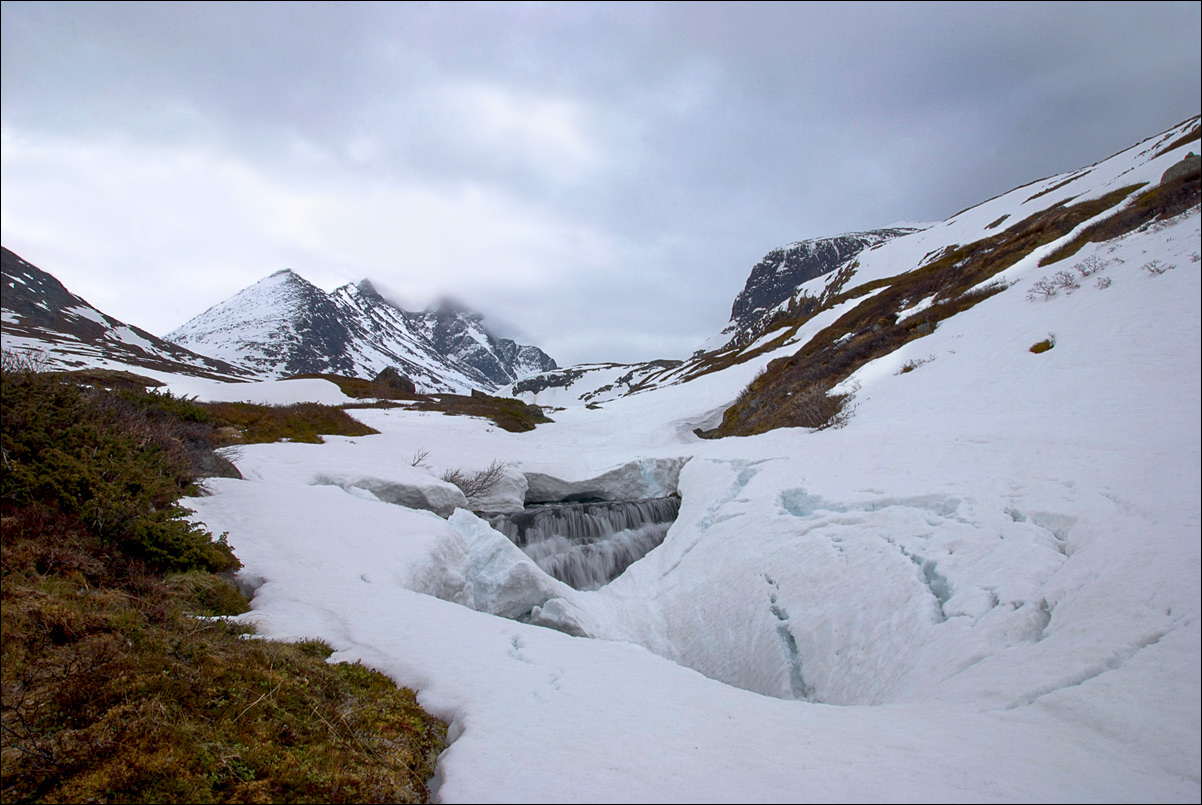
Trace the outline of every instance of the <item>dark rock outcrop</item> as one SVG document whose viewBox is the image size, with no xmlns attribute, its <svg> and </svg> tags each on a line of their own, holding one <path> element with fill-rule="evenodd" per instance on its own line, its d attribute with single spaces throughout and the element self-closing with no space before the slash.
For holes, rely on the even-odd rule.
<svg viewBox="0 0 1202 805">
<path fill-rule="evenodd" d="M 729 335 L 729 343 L 745 343 L 756 336 L 765 322 L 779 306 L 792 299 L 802 284 L 835 270 L 852 260 L 863 250 L 918 230 L 899 227 L 843 234 L 838 236 L 800 241 L 771 251 L 753 267 L 743 289 L 734 300 L 729 324 L 722 334 Z"/>
<path fill-rule="evenodd" d="M 242 367 L 193 352 L 99 311 L 84 299 L 72 293 L 52 275 L 24 260 L 6 248 L 2 248 L 3 328 L 5 335 L 18 337 L 26 344 L 43 344 L 47 353 L 52 353 L 54 368 L 96 366 L 111 361 L 130 366 L 167 372 L 227 380 L 247 377 L 250 373 Z M 119 373 L 110 372 L 107 379 L 119 384 Z"/>
<path fill-rule="evenodd" d="M 415 385 L 410 378 L 400 373 L 396 367 L 390 366 L 384 369 L 373 379 L 373 383 L 383 386 L 392 391 L 407 394 L 413 394 L 417 391 Z"/>
</svg>

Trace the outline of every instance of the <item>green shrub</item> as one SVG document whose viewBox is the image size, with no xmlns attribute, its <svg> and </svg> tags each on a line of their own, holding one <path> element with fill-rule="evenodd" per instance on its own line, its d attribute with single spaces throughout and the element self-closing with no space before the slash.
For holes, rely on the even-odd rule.
<svg viewBox="0 0 1202 805">
<path fill-rule="evenodd" d="M 355 419 L 340 408 L 314 403 L 301 403 L 285 406 L 271 406 L 234 402 L 204 403 L 204 407 L 215 426 L 233 428 L 239 435 L 225 442 L 238 444 L 269 443 L 286 440 L 296 442 L 319 444 L 323 442 L 321 435 L 361 436 L 379 433 Z"/>
<path fill-rule="evenodd" d="M 5 371 L 0 374 L 0 396 L 4 410 L 2 437 L 4 460 L 0 473 L 0 498 L 6 506 L 43 505 L 79 518 L 90 528 L 125 551 L 164 569 L 228 570 L 238 564 L 227 544 L 211 541 L 208 534 L 184 519 L 187 513 L 177 502 L 183 490 L 194 481 L 189 445 L 206 442 L 208 425 L 183 421 L 168 409 L 188 404 L 162 395 L 143 395 L 139 398 L 81 387 L 61 378 L 33 372 Z"/>
<path fill-rule="evenodd" d="M 332 649 L 318 640 L 292 644 L 243 639 L 249 628 L 219 617 L 246 611 L 247 602 L 230 582 L 210 572 L 239 566 L 229 546 L 187 523 L 176 500 L 191 478 L 187 441 L 204 442 L 207 412 L 186 401 L 124 387 L 118 393 L 80 386 L 66 375 L 52 376 L 6 360 L 2 363 L 3 457 L 0 474 L 0 596 L 0 771 L 4 802 L 425 802 L 438 753 L 445 747 L 446 725 L 418 708 L 414 694 L 362 665 L 327 664 Z"/>
<path fill-rule="evenodd" d="M 425 783 L 445 742 L 445 725 L 422 712 L 411 692 L 361 665 L 327 664 L 330 647 L 315 640 L 296 645 L 243 638 L 246 626 L 194 616 L 228 608 L 238 595 L 231 585 L 210 574 L 155 575 L 131 558 L 112 553 L 76 521 L 23 510 L 5 518 L 2 695 L 2 766 L 4 801 L 243 802 L 422 802 L 428 799 Z"/>
</svg>

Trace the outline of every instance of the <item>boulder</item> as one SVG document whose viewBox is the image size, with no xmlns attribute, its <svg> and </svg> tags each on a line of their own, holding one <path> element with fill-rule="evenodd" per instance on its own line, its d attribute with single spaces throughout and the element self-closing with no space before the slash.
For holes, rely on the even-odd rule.
<svg viewBox="0 0 1202 805">
<path fill-rule="evenodd" d="M 1169 167 L 1162 175 L 1160 182 L 1161 186 L 1180 177 L 1186 177 L 1197 174 L 1202 173 L 1202 157 L 1196 154 L 1191 151 L 1180 161 Z"/>
<path fill-rule="evenodd" d="M 408 377 L 400 372 L 396 367 L 389 366 L 384 369 L 373 379 L 373 383 L 394 392 L 406 394 L 416 394 L 416 389 L 414 382 Z"/>
</svg>

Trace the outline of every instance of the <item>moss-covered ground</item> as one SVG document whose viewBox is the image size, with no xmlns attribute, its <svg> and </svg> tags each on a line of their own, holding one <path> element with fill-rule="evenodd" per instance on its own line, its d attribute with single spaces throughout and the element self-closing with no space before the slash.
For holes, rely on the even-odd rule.
<svg viewBox="0 0 1202 805">
<path fill-rule="evenodd" d="M 117 393 L 85 387 L 70 379 L 29 371 L 6 359 L 3 374 L 3 461 L 0 467 L 0 516 L 2 520 L 2 711 L 0 715 L 0 787 L 4 802 L 422 802 L 445 738 L 445 725 L 419 708 L 412 693 L 360 664 L 328 663 L 329 646 L 313 641 L 296 645 L 249 638 L 247 628 L 225 617 L 245 611 L 247 603 L 227 577 L 239 564 L 230 546 L 187 522 L 179 495 L 194 484 L 192 452 L 211 448 L 216 415 L 188 401 L 126 389 Z"/>
</svg>

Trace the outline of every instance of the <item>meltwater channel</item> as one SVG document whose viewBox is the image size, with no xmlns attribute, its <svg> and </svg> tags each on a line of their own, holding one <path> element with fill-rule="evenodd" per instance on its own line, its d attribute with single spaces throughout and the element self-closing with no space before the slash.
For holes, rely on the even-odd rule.
<svg viewBox="0 0 1202 805">
<path fill-rule="evenodd" d="M 495 529 L 506 535 L 548 574 L 579 590 L 595 590 L 613 580 L 629 566 L 661 543 L 679 511 L 681 501 L 677 496 L 625 501 L 578 502 L 531 505 L 521 512 L 502 514 L 481 513 L 482 517 Z"/>
</svg>

